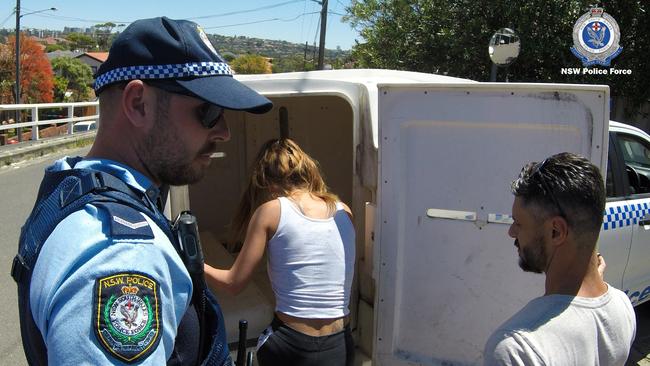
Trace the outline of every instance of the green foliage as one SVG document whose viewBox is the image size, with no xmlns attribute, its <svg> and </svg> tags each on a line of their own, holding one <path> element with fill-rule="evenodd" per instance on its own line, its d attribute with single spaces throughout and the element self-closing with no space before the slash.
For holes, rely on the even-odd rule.
<svg viewBox="0 0 650 366">
<path fill-rule="evenodd" d="M 117 28 L 117 24 L 110 22 L 105 23 L 97 24 L 93 26 L 95 31 L 94 36 L 95 36 L 98 50 L 105 51 L 109 49 L 115 35 L 111 33 L 116 26 Z"/>
<path fill-rule="evenodd" d="M 60 102 L 77 101 L 85 101 L 89 99 L 90 87 L 93 81 L 92 71 L 90 67 L 79 60 L 74 58 L 64 57 L 59 57 L 51 61 L 53 70 L 56 74 L 55 81 L 55 100 Z M 66 92 L 72 92 L 71 96 L 65 97 Z"/>
<path fill-rule="evenodd" d="M 45 52 L 46 53 L 48 53 L 61 50 L 67 50 L 67 46 L 66 48 L 63 44 L 48 44 L 50 45 L 46 45 Z"/>
<path fill-rule="evenodd" d="M 65 38 L 71 42 L 70 47 L 71 50 L 88 50 L 94 48 L 96 44 L 92 37 L 84 34 L 76 33 L 69 33 Z"/>
<path fill-rule="evenodd" d="M 272 69 L 273 73 L 291 72 L 298 71 L 310 71 L 315 69 L 314 65 L 312 60 L 305 60 L 304 56 L 298 55 L 291 55 L 291 56 L 274 59 Z"/>
<path fill-rule="evenodd" d="M 228 63 L 232 63 L 231 62 L 236 59 L 237 56 L 230 52 L 225 52 L 220 55 L 224 58 L 223 59 Z"/>
<path fill-rule="evenodd" d="M 359 67 L 386 68 L 444 74 L 481 81 L 489 80 L 491 64 L 487 50 L 489 40 L 494 32 L 503 27 L 513 28 L 522 40 L 519 58 L 506 70 L 510 81 L 533 82 L 589 83 L 610 85 L 613 96 L 627 96 L 637 107 L 650 97 L 650 64 L 647 60 L 647 53 L 650 48 L 650 22 L 646 21 L 650 6 L 646 0 L 612 0 L 607 2 L 604 10 L 616 19 L 620 27 L 623 53 L 613 61 L 612 68 L 633 70 L 632 76 L 580 75 L 560 75 L 561 67 L 582 67 L 581 62 L 569 51 L 573 43 L 572 34 L 574 22 L 591 7 L 592 0 L 538 0 L 516 1 L 497 0 L 487 3 L 468 0 L 353 0 L 347 10 L 349 15 L 344 19 L 359 31 L 364 40 L 354 45 L 353 55 Z M 501 69 L 499 80 L 505 79 L 505 70 Z"/>
<path fill-rule="evenodd" d="M 230 65 L 236 72 L 240 74 L 257 74 L 270 73 L 271 69 L 269 63 L 266 58 L 259 55 L 251 54 L 248 54 L 237 57 L 235 60 L 234 59 Z"/>
</svg>

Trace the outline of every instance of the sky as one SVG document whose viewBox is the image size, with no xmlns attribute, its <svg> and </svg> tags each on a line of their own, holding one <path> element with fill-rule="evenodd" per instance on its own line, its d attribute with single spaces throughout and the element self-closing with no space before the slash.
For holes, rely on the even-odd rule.
<svg viewBox="0 0 650 366">
<path fill-rule="evenodd" d="M 207 33 L 234 36 L 243 36 L 287 41 L 301 44 L 319 42 L 319 21 L 321 5 L 313 0 L 242 0 L 238 1 L 208 0 L 111 0 L 107 1 L 91 0 L 21 0 L 21 28 L 32 28 L 62 30 L 65 26 L 86 28 L 100 23 L 111 22 L 118 24 L 127 24 L 137 19 L 161 16 L 166 16 L 176 19 L 187 19 L 199 23 Z M 359 37 L 357 32 L 351 28 L 349 24 L 341 21 L 350 0 L 329 0 L 326 39 L 326 48 L 335 48 L 350 49 Z M 0 5 L 0 28 L 15 29 L 15 0 L 1 0 Z M 53 7 L 58 10 L 32 14 L 28 13 Z"/>
</svg>

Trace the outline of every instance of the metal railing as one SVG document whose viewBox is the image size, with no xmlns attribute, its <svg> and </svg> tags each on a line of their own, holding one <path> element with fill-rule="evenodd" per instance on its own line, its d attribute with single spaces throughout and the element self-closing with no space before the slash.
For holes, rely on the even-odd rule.
<svg viewBox="0 0 650 366">
<path fill-rule="evenodd" d="M 98 101 L 92 102 L 56 103 L 22 104 L 0 104 L 0 112 L 9 111 L 29 111 L 30 121 L 18 123 L 11 123 L 0 125 L 0 134 L 7 130 L 26 128 L 31 128 L 31 136 L 30 140 L 39 140 L 39 126 L 58 124 L 68 124 L 67 134 L 71 135 L 74 134 L 74 125 L 79 122 L 88 121 L 94 121 L 98 123 L 99 116 L 98 107 Z M 39 112 L 45 110 L 51 110 L 53 109 L 65 109 L 67 112 L 67 117 L 62 117 L 39 120 Z M 75 117 L 75 108 L 81 108 L 83 107 L 94 107 L 95 114 Z M 16 137 L 18 139 L 18 132 Z"/>
</svg>

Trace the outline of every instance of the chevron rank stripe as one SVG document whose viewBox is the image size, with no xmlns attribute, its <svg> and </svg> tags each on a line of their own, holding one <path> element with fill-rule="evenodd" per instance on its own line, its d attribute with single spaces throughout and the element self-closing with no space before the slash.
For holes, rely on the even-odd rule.
<svg viewBox="0 0 650 366">
<path fill-rule="evenodd" d="M 650 202 L 645 202 L 643 203 L 624 204 L 617 206 L 611 206 L 606 208 L 603 221 L 603 230 L 613 230 L 632 225 L 636 225 L 639 219 L 650 213 Z"/>
<path fill-rule="evenodd" d="M 197 62 L 195 63 L 174 64 L 160 65 L 150 65 L 132 66 L 113 69 L 97 77 L 93 86 L 96 91 L 109 84 L 121 81 L 140 79 L 164 79 L 190 77 L 223 76 L 233 76 L 232 70 L 228 64 L 223 62 Z"/>
<path fill-rule="evenodd" d="M 136 229 L 143 227 L 148 226 L 148 222 L 144 221 L 133 223 L 126 220 L 117 216 L 113 216 L 113 220 L 118 223 L 125 226 L 135 230 Z"/>
</svg>

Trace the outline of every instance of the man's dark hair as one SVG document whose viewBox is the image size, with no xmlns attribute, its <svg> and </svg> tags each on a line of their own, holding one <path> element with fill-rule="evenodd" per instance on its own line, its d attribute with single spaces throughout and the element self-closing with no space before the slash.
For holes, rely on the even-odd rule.
<svg viewBox="0 0 650 366">
<path fill-rule="evenodd" d="M 526 206 L 533 204 L 543 211 L 543 216 L 554 215 L 562 215 L 572 230 L 579 235 L 586 233 L 599 234 L 605 208 L 605 196 L 604 183 L 599 168 L 592 164 L 582 156 L 566 152 L 554 155 L 539 163 L 530 163 L 523 167 L 518 177 L 511 185 L 511 190 L 514 195 L 521 198 Z"/>
</svg>

